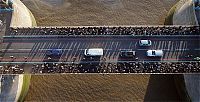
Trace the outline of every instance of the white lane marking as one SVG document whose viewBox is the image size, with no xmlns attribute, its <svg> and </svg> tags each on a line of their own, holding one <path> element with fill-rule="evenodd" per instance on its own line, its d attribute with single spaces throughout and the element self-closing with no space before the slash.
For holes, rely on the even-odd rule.
<svg viewBox="0 0 200 102">
<path fill-rule="evenodd" d="M 38 49 L 41 50 L 51 50 L 49 49 Z M 61 49 L 64 50 L 73 50 L 71 49 Z"/>
<path fill-rule="evenodd" d="M 24 50 L 33 50 L 31 49 L 1 49 L 1 51 L 5 51 L 6 50 L 10 51 L 17 50 L 23 51 Z M 177 51 L 181 51 L 188 50 L 190 49 L 174 49 Z M 152 50 L 150 49 L 135 49 L 138 50 Z M 159 49 L 162 50 L 169 51 L 171 49 Z M 121 50 L 134 50 L 132 49 L 118 49 Z M 38 49 L 41 50 L 51 50 L 49 49 Z M 64 50 L 73 50 L 71 49 L 61 49 Z M 113 50 L 111 49 L 103 49 L 106 50 Z M 77 49 L 80 50 L 86 50 L 84 49 Z M 200 50 L 200 49 L 193 49 L 196 50 Z"/>
<path fill-rule="evenodd" d="M 1 93 L 2 82 L 3 80 L 2 79 L 2 75 L 0 75 L 0 95 Z"/>
<path fill-rule="evenodd" d="M 84 49 L 78 49 L 81 50 L 86 50 Z"/>
<path fill-rule="evenodd" d="M 14 49 L 1 49 L 2 51 L 9 50 L 16 50 Z"/>
<path fill-rule="evenodd" d="M 131 49 L 118 49 L 121 50 L 133 50 Z"/>
<path fill-rule="evenodd" d="M 138 50 L 144 50 L 142 51 L 149 50 L 161 50 L 166 51 L 170 51 L 170 49 L 135 49 Z"/>
<path fill-rule="evenodd" d="M 9 51 L 18 50 L 32 50 L 30 49 L 2 49 L 2 51 L 5 50 L 3 51 L 7 50 Z"/>
<path fill-rule="evenodd" d="M 22 51 L 27 50 L 28 51 L 33 49 L 1 49 L 1 51 L 5 51 L 6 50 L 10 51 L 17 50 Z M 38 49 L 41 50 L 51 50 L 49 49 Z M 73 50 L 71 49 L 61 49 L 64 50 Z"/>
<path fill-rule="evenodd" d="M 149 50 L 147 49 L 136 49 L 139 50 Z"/>
<path fill-rule="evenodd" d="M 106 50 L 113 50 L 111 49 L 103 49 Z"/>
<path fill-rule="evenodd" d="M 188 50 L 190 49 L 174 49 L 180 51 Z"/>
<path fill-rule="evenodd" d="M 166 51 L 170 51 L 170 49 L 160 49 Z"/>
<path fill-rule="evenodd" d="M 26 50 L 32 50 L 30 49 L 16 49 L 19 50 L 23 50 L 21 51 Z"/>
<path fill-rule="evenodd" d="M 111 49 L 102 49 L 105 50 L 113 50 Z M 86 50 L 84 49 L 77 49 L 80 50 Z"/>
</svg>

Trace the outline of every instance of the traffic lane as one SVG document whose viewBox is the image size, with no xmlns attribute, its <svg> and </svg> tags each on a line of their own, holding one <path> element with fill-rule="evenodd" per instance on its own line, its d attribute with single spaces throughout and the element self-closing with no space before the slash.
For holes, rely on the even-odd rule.
<svg viewBox="0 0 200 102">
<path fill-rule="evenodd" d="M 164 54 L 163 57 L 147 57 L 146 54 L 147 49 L 145 50 L 135 50 L 136 52 L 136 57 L 138 57 L 138 60 L 141 61 L 161 61 L 159 60 L 168 61 L 168 60 L 171 61 L 181 60 L 184 61 L 191 60 L 190 58 L 186 58 L 183 56 L 186 56 L 189 51 L 190 53 L 190 50 L 181 51 L 177 50 L 163 50 Z M 8 53 L 7 56 L 2 59 L 2 62 L 10 61 L 19 62 L 26 62 L 24 61 L 33 62 L 42 61 L 47 60 L 46 53 L 47 52 L 37 52 L 31 56 L 27 56 L 27 58 L 26 60 L 23 56 L 29 55 L 30 53 L 26 50 L 25 52 L 17 53 L 16 52 L 12 53 Z M 54 60 L 71 62 L 74 61 L 78 62 L 82 60 L 85 56 L 84 55 L 84 49 L 78 49 L 75 51 L 71 50 L 63 52 L 63 54 L 59 57 L 52 57 L 52 61 L 54 58 Z M 117 61 L 121 61 L 136 60 L 133 58 L 121 58 L 119 57 L 120 51 L 119 49 L 115 51 L 109 50 L 104 49 L 104 54 L 101 58 L 101 59 L 104 58 L 107 60 L 105 61 L 112 61 L 110 62 Z M 9 58 L 9 56 L 17 54 L 15 55 L 20 54 L 22 55 L 18 57 L 16 57 L 16 59 Z"/>
<path fill-rule="evenodd" d="M 80 42 L 85 43 L 92 43 L 90 44 L 91 48 L 93 43 L 95 45 L 95 47 L 99 47 L 103 48 L 104 46 L 104 43 L 107 44 L 109 43 L 112 44 L 111 46 L 115 46 L 122 45 L 122 43 L 125 47 L 124 48 L 127 46 L 129 46 L 130 49 L 135 49 L 136 46 L 138 48 L 136 49 L 141 49 L 145 47 L 139 47 L 138 45 L 138 41 L 141 39 L 131 39 L 133 38 L 127 39 L 122 39 L 124 40 L 118 39 L 87 39 L 63 39 L 59 38 L 61 39 L 56 39 L 52 40 L 48 39 L 44 40 L 46 39 L 35 40 L 35 42 L 29 41 L 31 40 L 27 40 L 24 42 L 23 40 L 18 42 L 11 42 L 13 43 L 17 43 L 19 44 L 19 48 L 23 47 L 22 44 L 24 45 L 24 43 L 37 43 L 35 44 L 43 43 L 45 47 L 46 43 L 47 44 L 46 42 L 50 42 L 52 44 L 59 45 L 57 46 L 53 46 L 56 48 L 60 45 L 57 44 L 61 44 L 65 43 L 67 44 L 72 42 L 75 43 L 75 44 Z M 177 48 L 175 47 L 179 47 L 179 46 L 182 42 L 186 42 L 187 41 L 189 45 L 192 42 L 198 42 L 195 44 L 190 45 L 190 48 L 197 47 L 199 47 L 198 41 L 199 39 L 187 40 L 177 39 L 167 40 L 155 39 L 157 40 L 152 40 L 152 46 L 149 48 L 154 49 L 168 49 L 172 47 Z M 103 46 L 98 46 L 98 45 L 102 45 Z M 105 46 L 109 46 L 110 45 L 105 45 Z M 5 41 L 4 44 L 6 44 Z M 114 43 L 116 45 L 113 45 Z M 165 47 L 167 46 L 168 48 Z M 96 41 L 93 41 L 94 40 Z"/>
<path fill-rule="evenodd" d="M 84 49 L 89 48 L 103 48 L 104 50 L 108 50 L 108 51 L 104 53 L 106 57 L 107 54 L 114 54 L 111 56 L 118 56 L 118 54 L 112 52 L 123 50 L 138 50 L 137 52 L 145 51 L 149 49 L 160 49 L 172 51 L 174 51 L 176 52 L 174 53 L 169 52 L 167 57 L 169 58 L 173 55 L 172 54 L 176 57 L 175 53 L 176 53 L 180 53 L 189 50 L 195 50 L 193 49 L 187 49 L 187 47 L 188 41 L 178 41 L 174 40 L 176 41 L 155 41 L 151 42 L 154 44 L 150 47 L 138 47 L 138 41 L 112 41 L 102 42 L 98 41 L 94 42 L 86 41 L 67 41 L 63 42 L 63 41 L 56 42 L 52 42 L 34 43 L 12 43 L 8 49 L 4 49 L 3 48 L 2 53 L 4 53 L 4 50 L 6 50 L 5 54 L 7 55 L 5 56 L 14 55 L 21 57 L 25 56 L 32 57 L 36 57 L 40 56 L 41 58 L 44 57 L 47 50 L 53 48 L 59 48 L 64 49 L 63 57 L 64 56 L 66 56 L 66 58 L 71 59 L 71 56 L 76 57 L 83 54 L 77 53 L 81 51 L 80 50 L 84 51 Z M 7 47 L 6 45 L 3 46 Z M 28 47 L 27 48 L 27 49 L 24 48 Z M 23 49 L 18 49 L 21 48 Z M 199 48 L 194 48 L 197 49 Z"/>
<path fill-rule="evenodd" d="M 24 46 L 30 43 L 40 44 L 40 45 L 43 44 L 43 46 L 47 46 L 45 45 L 49 43 L 56 45 L 58 45 L 54 47 L 59 47 L 61 45 L 66 44 L 64 43 L 68 44 L 72 42 L 76 44 L 77 43 L 81 43 L 79 42 L 86 44 L 84 43 L 89 43 L 86 45 L 88 45 L 92 47 L 91 43 L 92 44 L 96 45 L 99 47 L 109 46 L 104 44 L 116 44 L 110 46 L 115 46 L 122 45 L 126 47 L 129 46 L 132 48 L 130 49 L 135 49 L 135 47 L 139 48 L 138 43 L 138 41 L 141 39 L 131 39 L 133 38 L 125 39 L 107 39 L 91 39 L 93 38 L 87 39 L 63 39 L 59 38 L 61 39 L 41 39 L 32 41 L 29 39 L 24 40 L 20 40 L 17 42 L 12 42 L 13 44 L 17 44 L 18 48 L 25 47 L 27 46 Z M 186 40 L 180 39 L 163 39 L 165 40 L 159 39 L 154 39 L 156 40 L 149 39 L 152 40 L 152 44 L 151 48 L 156 48 L 158 45 L 158 48 L 162 48 L 162 49 L 167 46 L 168 46 L 169 49 L 170 47 L 171 46 L 177 47 L 181 44 L 178 43 L 186 42 L 190 43 L 191 42 L 197 42 L 200 40 L 198 39 L 184 39 Z M 198 42 L 197 44 L 193 44 L 189 46 L 191 47 L 199 46 Z M 5 42 L 1 45 L 5 45 L 9 43 L 10 42 Z M 164 45 L 162 44 L 163 42 L 164 44 Z M 4 48 L 2 47 L 1 47 L 2 49 Z M 101 46 L 98 46 L 99 45 Z M 161 46 L 162 45 L 164 46 Z"/>
<path fill-rule="evenodd" d="M 83 50 L 87 48 L 104 48 L 106 50 L 116 51 L 119 50 L 136 50 L 136 45 L 138 48 L 137 44 L 135 44 L 132 42 L 128 44 L 124 43 L 114 42 L 98 42 L 92 43 L 88 42 L 82 43 L 84 42 L 72 42 L 68 43 L 64 42 L 66 43 L 38 43 L 33 45 L 31 49 L 30 46 L 30 43 L 29 45 L 23 44 L 23 46 L 28 46 L 29 48 L 27 49 L 16 49 L 18 48 L 22 46 L 22 45 L 14 44 L 12 45 L 10 49 L 2 49 L 2 51 L 6 50 L 8 54 L 9 53 L 19 53 L 17 54 L 29 52 L 35 54 L 35 53 L 39 53 L 47 51 L 48 49 L 55 48 L 59 48 L 64 49 L 64 52 L 69 52 L 71 50 L 76 51 L 74 52 L 79 51 L 76 49 Z M 155 49 L 172 50 L 180 51 L 189 50 L 187 49 L 188 48 L 184 49 L 186 46 L 187 45 L 186 42 L 182 42 L 174 41 L 176 42 L 166 41 L 165 42 L 161 41 L 163 42 L 154 43 L 154 45 L 151 45 L 153 46 L 148 48 L 144 47 L 140 47 L 140 49 L 137 48 L 137 50 L 142 50 Z M 180 46 L 174 47 L 169 44 L 171 43 L 175 45 L 179 45 Z M 29 51 L 30 50 L 32 51 Z"/>
<path fill-rule="evenodd" d="M 75 41 L 67 42 L 69 41 L 64 42 L 60 41 L 61 42 L 52 42 L 34 43 L 22 43 L 24 44 L 19 43 L 3 44 L 1 48 L 2 48 L 1 50 L 2 52 L 13 53 L 21 53 L 26 52 L 37 53 L 44 52 L 50 49 L 57 48 L 62 49 L 65 51 L 74 50 L 72 51 L 77 51 L 77 49 L 82 50 L 89 48 L 102 48 L 106 50 L 110 50 L 114 51 L 121 50 L 146 50 L 151 49 L 170 50 L 176 50 L 181 51 L 188 50 L 196 50 L 200 49 L 195 47 L 197 46 L 193 44 L 189 46 L 191 48 L 189 49 L 188 48 L 188 44 L 191 42 L 185 41 L 178 41 L 174 40 L 176 41 L 152 41 L 152 45 L 149 47 L 141 47 L 138 45 L 138 41 L 107 41 L 102 42 L 98 41 L 94 42 L 87 41 L 81 42 L 83 41 Z"/>
</svg>

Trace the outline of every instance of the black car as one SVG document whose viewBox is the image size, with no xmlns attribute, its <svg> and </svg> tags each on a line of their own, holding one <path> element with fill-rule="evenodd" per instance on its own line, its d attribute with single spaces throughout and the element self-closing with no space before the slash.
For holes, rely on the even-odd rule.
<svg viewBox="0 0 200 102">
<path fill-rule="evenodd" d="M 120 54 L 121 57 L 130 57 L 128 58 L 132 57 L 135 57 L 136 53 L 137 52 L 129 50 L 127 51 L 121 51 Z"/>
</svg>

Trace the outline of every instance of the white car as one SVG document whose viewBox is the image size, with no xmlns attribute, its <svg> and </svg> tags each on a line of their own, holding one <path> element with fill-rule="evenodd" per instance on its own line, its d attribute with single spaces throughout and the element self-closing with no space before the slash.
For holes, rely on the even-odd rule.
<svg viewBox="0 0 200 102">
<path fill-rule="evenodd" d="M 152 57 L 159 57 L 163 56 L 163 51 L 161 50 L 148 50 L 147 52 L 147 56 Z"/>
<path fill-rule="evenodd" d="M 3 26 L 3 23 L 0 19 L 0 26 Z"/>
<path fill-rule="evenodd" d="M 140 40 L 139 42 L 139 46 L 151 46 L 152 44 L 153 43 L 149 40 Z"/>
<path fill-rule="evenodd" d="M 85 49 L 84 54 L 86 56 L 102 56 L 103 54 L 103 49 L 101 48 L 92 48 L 88 49 Z"/>
</svg>

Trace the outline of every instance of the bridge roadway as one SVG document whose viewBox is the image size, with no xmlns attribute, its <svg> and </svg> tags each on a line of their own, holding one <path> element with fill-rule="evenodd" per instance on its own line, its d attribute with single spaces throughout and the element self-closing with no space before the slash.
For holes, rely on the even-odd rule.
<svg viewBox="0 0 200 102">
<path fill-rule="evenodd" d="M 68 62 L 80 62 L 84 57 L 84 49 L 91 48 L 104 48 L 104 55 L 100 58 L 105 58 L 107 62 L 134 61 L 134 59 L 120 58 L 119 56 L 120 50 L 135 50 L 139 61 L 188 61 L 192 59 L 184 57 L 189 54 L 192 54 L 197 56 L 200 55 L 200 36 L 109 36 L 104 37 L 94 36 L 86 36 L 88 37 L 80 36 L 75 37 L 73 36 L 68 37 L 43 37 L 45 38 L 39 37 L 4 37 L 3 41 L 0 46 L 1 50 L 0 54 L 2 55 L 1 63 L 13 61 L 14 62 L 24 62 L 26 57 L 27 57 L 26 61 L 34 63 L 35 62 L 42 62 L 47 61 L 46 53 L 48 49 L 57 48 L 63 49 L 64 51 L 61 56 L 52 58 L 53 61 L 59 62 L 63 61 Z M 164 56 L 160 58 L 151 58 L 147 57 L 145 52 L 149 49 L 160 49 L 164 51 Z M 148 39 L 152 41 L 152 46 L 148 47 L 139 47 L 137 42 L 141 39 Z M 9 57 L 11 56 L 17 57 L 14 60 Z"/>
</svg>

